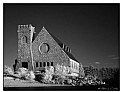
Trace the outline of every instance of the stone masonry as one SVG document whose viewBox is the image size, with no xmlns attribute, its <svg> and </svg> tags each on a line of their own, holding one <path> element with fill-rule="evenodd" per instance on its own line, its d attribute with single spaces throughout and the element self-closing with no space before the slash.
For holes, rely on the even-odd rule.
<svg viewBox="0 0 121 92">
<path fill-rule="evenodd" d="M 34 69 L 34 71 L 38 71 L 43 69 L 47 66 L 56 66 L 57 64 L 65 66 L 71 67 L 72 70 L 76 69 L 76 70 L 79 74 L 79 64 L 77 60 L 72 56 L 70 48 L 66 46 L 63 44 L 59 44 L 51 34 L 43 27 L 41 31 L 39 33 L 35 39 L 33 39 L 34 30 L 32 33 L 32 25 L 19 25 L 18 28 L 17 33 L 18 31 L 18 56 L 16 62 L 16 70 L 21 67 L 24 67 L 29 69 L 30 70 Z M 34 68 L 31 67 L 34 66 Z M 33 40 L 30 39 L 32 38 Z M 35 65 L 32 65 L 33 64 Z"/>
</svg>

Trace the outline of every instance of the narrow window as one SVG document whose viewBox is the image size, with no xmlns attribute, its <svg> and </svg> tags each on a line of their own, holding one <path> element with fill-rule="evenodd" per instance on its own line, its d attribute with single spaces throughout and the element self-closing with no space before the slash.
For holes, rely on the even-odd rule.
<svg viewBox="0 0 121 92">
<path fill-rule="evenodd" d="M 66 46 L 64 44 L 64 49 L 63 47 L 64 51 L 66 50 Z"/>
<path fill-rule="evenodd" d="M 74 68 L 74 63 L 72 61 L 72 68 Z"/>
<path fill-rule="evenodd" d="M 68 47 L 66 45 L 66 50 L 64 50 L 68 52 Z"/>
<path fill-rule="evenodd" d="M 76 70 L 76 64 L 74 62 L 74 67 Z"/>
<path fill-rule="evenodd" d="M 46 62 L 43 62 L 43 67 L 45 67 L 46 66 Z"/>
<path fill-rule="evenodd" d="M 42 62 L 40 62 L 40 67 L 42 67 Z"/>
<path fill-rule="evenodd" d="M 76 68 L 78 71 L 78 64 L 76 64 Z"/>
<path fill-rule="evenodd" d="M 23 36 L 22 40 L 24 40 L 21 42 L 26 43 L 27 43 L 27 36 Z"/>
<path fill-rule="evenodd" d="M 71 49 L 69 47 L 69 51 L 71 54 Z"/>
<path fill-rule="evenodd" d="M 79 65 L 77 65 L 77 70 L 79 70 Z"/>
<path fill-rule="evenodd" d="M 73 69 L 73 62 L 71 64 Z"/>
<path fill-rule="evenodd" d="M 36 67 L 38 67 L 38 62 L 36 62 Z"/>
<path fill-rule="evenodd" d="M 75 68 L 75 61 L 74 63 L 74 70 Z"/>
<path fill-rule="evenodd" d="M 49 62 L 47 62 L 47 66 L 49 66 Z"/>
<path fill-rule="evenodd" d="M 51 62 L 51 66 L 53 66 L 53 62 Z"/>
<path fill-rule="evenodd" d="M 25 41 L 27 44 L 27 36 L 25 36 Z"/>
<path fill-rule="evenodd" d="M 68 48 L 68 52 L 70 52 L 70 48 Z"/>
</svg>

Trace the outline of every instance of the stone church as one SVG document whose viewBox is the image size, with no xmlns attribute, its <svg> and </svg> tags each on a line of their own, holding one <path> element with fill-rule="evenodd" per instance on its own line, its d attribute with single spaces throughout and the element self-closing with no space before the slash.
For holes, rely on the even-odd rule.
<svg viewBox="0 0 121 92">
<path fill-rule="evenodd" d="M 18 31 L 17 29 L 18 35 L 18 56 L 16 60 L 14 65 L 16 66 L 15 69 L 16 70 L 21 67 L 27 68 L 27 69 L 36 71 L 40 71 L 44 69 L 45 67 L 52 66 L 56 66 L 57 64 L 62 65 L 66 67 L 68 66 L 72 71 L 74 73 L 78 74 L 80 69 L 79 68 L 80 64 L 82 69 L 82 66 L 74 57 L 71 53 L 71 49 L 65 45 L 54 36 L 50 33 L 43 27 L 35 39 L 35 26 L 34 28 L 31 24 L 29 25 L 18 25 Z"/>
</svg>

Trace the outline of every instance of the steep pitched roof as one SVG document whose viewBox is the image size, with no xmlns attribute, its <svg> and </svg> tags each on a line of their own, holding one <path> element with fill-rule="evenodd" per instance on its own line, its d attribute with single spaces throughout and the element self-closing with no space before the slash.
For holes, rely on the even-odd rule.
<svg viewBox="0 0 121 92">
<path fill-rule="evenodd" d="M 70 58 L 71 59 L 72 59 L 78 62 L 72 54 L 66 51 L 64 51 Z"/>
<path fill-rule="evenodd" d="M 63 43 L 57 38 L 50 33 L 49 33 L 58 44 L 61 48 L 63 47 Z"/>
<path fill-rule="evenodd" d="M 58 38 L 54 36 L 50 33 L 49 33 L 58 44 L 61 48 L 63 48 L 63 44 Z M 66 51 L 63 49 L 63 50 L 69 57 L 69 58 L 74 60 L 78 62 L 75 58 L 71 53 Z"/>
<path fill-rule="evenodd" d="M 75 58 L 71 53 L 64 50 L 63 47 L 63 43 L 56 37 L 50 33 L 43 27 L 42 30 L 46 30 L 53 38 L 57 43 L 63 50 L 68 56 L 69 58 L 74 60 L 78 62 Z M 37 38 L 36 36 L 34 40 Z"/>
</svg>

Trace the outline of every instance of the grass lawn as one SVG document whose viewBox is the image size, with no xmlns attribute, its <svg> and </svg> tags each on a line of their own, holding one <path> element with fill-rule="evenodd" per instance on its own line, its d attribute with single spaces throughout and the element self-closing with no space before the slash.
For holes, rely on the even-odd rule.
<svg viewBox="0 0 121 92">
<path fill-rule="evenodd" d="M 18 91 L 16 90 L 21 91 L 26 91 L 24 90 L 29 91 L 33 91 L 38 90 L 36 91 L 45 90 L 60 90 L 58 91 L 63 90 L 61 91 L 65 90 L 69 91 L 70 89 L 70 91 L 74 90 L 72 91 L 77 90 L 82 90 L 86 91 L 85 90 L 91 91 L 95 90 L 93 91 L 99 90 L 97 91 L 102 90 L 104 91 L 105 89 L 105 91 L 110 90 L 118 90 L 120 89 L 116 87 L 104 86 L 101 85 L 97 86 L 94 85 L 90 86 L 76 86 L 66 85 L 52 84 L 48 84 L 40 83 L 36 81 L 32 81 L 20 80 L 16 80 L 4 78 L 4 89 L 2 90 L 7 91 L 16 91 L 14 90 Z"/>
<path fill-rule="evenodd" d="M 22 80 L 16 80 L 8 79 L 4 79 L 4 87 L 37 87 L 50 86 L 61 86 L 63 85 L 53 84 L 46 84 L 40 83 L 36 81 L 32 81 Z"/>
</svg>

